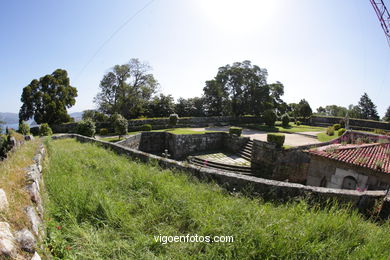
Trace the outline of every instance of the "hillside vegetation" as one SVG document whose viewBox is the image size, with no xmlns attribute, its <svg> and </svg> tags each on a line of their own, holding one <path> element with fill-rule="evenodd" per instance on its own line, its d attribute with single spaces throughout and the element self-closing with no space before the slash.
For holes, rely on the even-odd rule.
<svg viewBox="0 0 390 260">
<path fill-rule="evenodd" d="M 134 161 L 92 144 L 81 144 L 73 140 L 47 141 L 49 160 L 46 161 L 44 175 L 48 196 L 46 204 L 47 214 L 47 237 L 45 246 L 55 257 L 65 259 L 152 259 L 156 258 L 171 259 L 267 259 L 271 258 L 316 259 L 386 259 L 390 254 L 390 227 L 388 223 L 380 225 L 363 219 L 360 215 L 347 209 L 338 209 L 331 207 L 327 210 L 309 208 L 305 202 L 300 202 L 278 205 L 248 198 L 242 195 L 228 193 L 215 184 L 204 184 L 182 173 L 163 170 L 154 164 L 146 164 Z M 154 236 L 163 235 L 225 235 L 234 237 L 234 243 L 169 243 L 164 245 L 155 241 Z"/>
</svg>

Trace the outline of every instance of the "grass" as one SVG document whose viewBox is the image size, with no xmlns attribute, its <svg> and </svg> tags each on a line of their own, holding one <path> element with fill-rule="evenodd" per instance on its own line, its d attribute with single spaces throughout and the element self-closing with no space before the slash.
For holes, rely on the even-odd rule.
<svg viewBox="0 0 390 260">
<path fill-rule="evenodd" d="M 5 221 L 9 223 L 14 230 L 19 230 L 30 225 L 24 210 L 25 207 L 31 204 L 30 198 L 26 189 L 25 188 L 26 185 L 25 168 L 33 163 L 33 158 L 40 142 L 39 138 L 26 143 L 14 151 L 9 152 L 8 157 L 4 160 L 0 162 L 0 187 L 5 191 L 9 204 L 9 208 L 7 212 L 0 212 L 0 221 Z"/>
<path fill-rule="evenodd" d="M 326 210 L 315 208 L 309 208 L 305 202 L 300 202 L 278 205 L 248 198 L 238 194 L 230 194 L 213 184 L 204 184 L 184 174 L 160 169 L 155 163 L 147 164 L 136 162 L 92 144 L 81 144 L 69 139 L 47 142 L 49 158 L 44 167 L 44 177 L 48 194 L 46 203 L 47 219 L 47 233 L 46 248 L 58 259 L 236 259 L 385 259 L 389 256 L 390 240 L 390 229 L 389 222 L 381 225 L 365 220 L 354 211 L 332 207 Z M 154 236 L 163 235 L 226 235 L 234 237 L 234 243 L 169 243 L 164 245 L 154 240 Z"/>
<path fill-rule="evenodd" d="M 171 133 L 179 135 L 192 134 L 203 134 L 213 132 L 219 132 L 217 131 L 206 131 L 208 130 L 202 131 L 198 131 L 192 130 L 189 128 L 171 128 L 173 129 L 169 129 L 153 130 L 156 132 L 160 132 L 162 131 Z"/>
<path fill-rule="evenodd" d="M 335 139 L 339 137 L 336 131 L 334 135 L 330 136 L 325 133 L 321 133 L 317 134 L 317 139 L 321 142 L 327 142 Z"/>
</svg>

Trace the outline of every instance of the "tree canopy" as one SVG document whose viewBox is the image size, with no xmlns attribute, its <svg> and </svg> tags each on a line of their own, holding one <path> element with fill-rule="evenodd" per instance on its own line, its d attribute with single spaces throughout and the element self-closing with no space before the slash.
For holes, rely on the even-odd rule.
<svg viewBox="0 0 390 260">
<path fill-rule="evenodd" d="M 389 106 L 386 111 L 385 116 L 383 118 L 384 121 L 390 122 L 390 106 Z"/>
<path fill-rule="evenodd" d="M 32 80 L 30 84 L 23 88 L 21 100 L 23 104 L 19 112 L 19 119 L 21 123 L 24 119 L 26 121 L 32 118 L 39 124 L 45 123 L 52 124 L 57 124 L 67 122 L 71 119 L 67 112 L 67 108 L 71 107 L 75 104 L 77 95 L 77 88 L 70 86 L 70 80 L 66 70 L 58 69 L 51 74 L 43 76 L 38 80 L 36 79 Z"/>
<path fill-rule="evenodd" d="M 207 115 L 213 116 L 226 115 L 232 115 L 237 116 L 245 114 L 251 114 L 259 116 L 263 114 L 266 109 L 285 110 L 287 106 L 280 97 L 284 94 L 284 86 L 279 82 L 272 84 L 267 84 L 267 78 L 268 74 L 266 69 L 263 69 L 256 65 L 252 65 L 250 61 L 244 61 L 242 62 L 236 62 L 231 65 L 227 65 L 219 68 L 216 76 L 212 80 L 206 81 L 206 85 L 204 89 L 205 108 Z"/>
<path fill-rule="evenodd" d="M 138 59 L 131 59 L 128 63 L 121 65 L 116 65 L 106 74 L 104 76 L 100 83 L 100 91 L 93 101 L 97 104 L 100 111 L 106 114 L 111 115 L 118 113 L 122 115 L 126 118 L 135 118 L 146 113 L 148 103 L 152 96 L 157 91 L 158 82 L 150 72 L 151 68 L 148 64 L 140 62 Z"/>
<path fill-rule="evenodd" d="M 375 120 L 379 120 L 379 117 L 377 111 L 376 106 L 368 96 L 367 93 L 364 93 L 361 97 L 359 101 L 358 106 L 360 110 L 360 118 L 365 119 Z"/>
</svg>

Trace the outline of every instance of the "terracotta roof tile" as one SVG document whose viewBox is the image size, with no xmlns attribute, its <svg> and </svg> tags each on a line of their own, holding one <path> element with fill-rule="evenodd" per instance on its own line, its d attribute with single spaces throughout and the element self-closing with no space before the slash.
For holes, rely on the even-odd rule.
<svg viewBox="0 0 390 260">
<path fill-rule="evenodd" d="M 339 144 L 326 146 L 327 147 L 321 147 L 321 149 L 314 149 L 307 151 L 312 154 L 343 162 L 348 163 L 366 168 L 372 169 L 376 171 L 386 173 L 390 173 L 390 143 L 380 144 L 377 143 L 373 144 L 356 145 L 348 146 L 344 146 Z"/>
</svg>

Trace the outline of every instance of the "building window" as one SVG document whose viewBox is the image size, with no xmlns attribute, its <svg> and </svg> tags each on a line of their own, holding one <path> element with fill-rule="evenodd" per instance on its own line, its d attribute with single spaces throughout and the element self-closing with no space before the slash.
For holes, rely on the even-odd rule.
<svg viewBox="0 0 390 260">
<path fill-rule="evenodd" d="M 346 176 L 348 177 L 345 177 L 343 181 L 342 188 L 343 189 L 355 190 L 357 185 L 357 182 L 355 178 L 351 176 Z"/>
<path fill-rule="evenodd" d="M 327 187 L 327 180 L 325 176 L 324 176 L 321 181 L 320 183 L 320 187 Z"/>
</svg>

